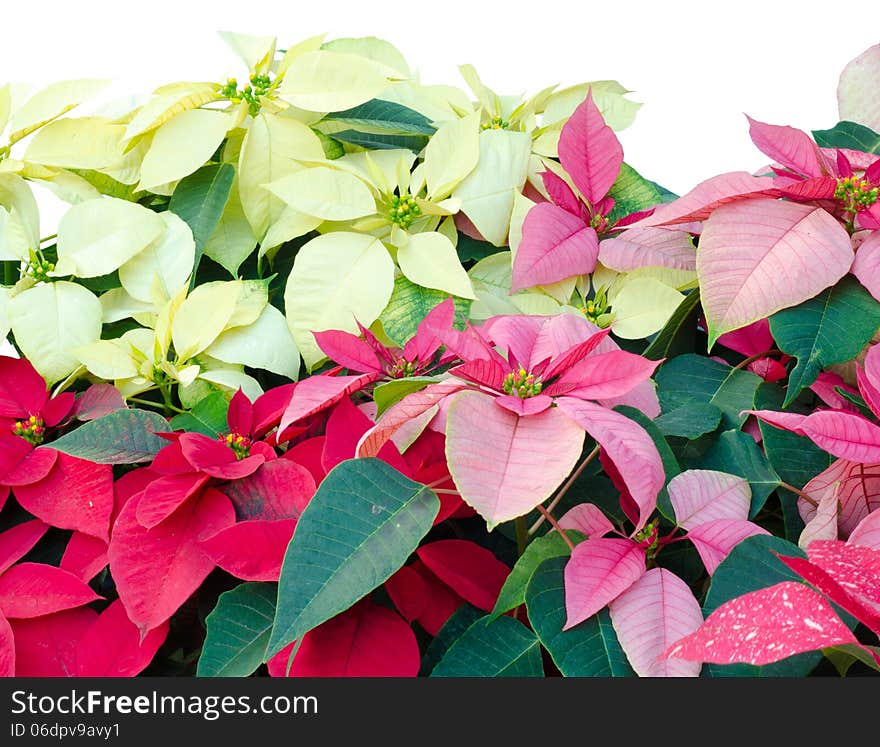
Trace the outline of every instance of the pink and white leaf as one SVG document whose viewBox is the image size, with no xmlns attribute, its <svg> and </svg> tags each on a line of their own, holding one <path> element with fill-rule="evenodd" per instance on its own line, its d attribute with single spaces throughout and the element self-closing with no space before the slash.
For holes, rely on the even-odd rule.
<svg viewBox="0 0 880 747">
<path fill-rule="evenodd" d="M 817 445 L 834 456 L 854 462 L 867 463 L 880 463 L 880 427 L 860 415 L 846 412 L 821 411 L 812 413 L 804 421 L 801 427 L 805 435 Z"/>
<path fill-rule="evenodd" d="M 590 503 L 581 503 L 568 510 L 558 521 L 559 526 L 565 530 L 575 530 L 580 532 L 588 538 L 598 538 L 614 531 L 614 526 L 604 513 L 597 505 Z"/>
<path fill-rule="evenodd" d="M 856 252 L 855 259 L 852 266 L 852 272 L 875 299 L 880 301 L 880 232 L 875 231 L 860 245 Z"/>
<path fill-rule="evenodd" d="M 848 543 L 867 547 L 880 551 L 880 511 L 874 511 L 863 518 L 849 536 Z"/>
<path fill-rule="evenodd" d="M 661 458 L 653 441 L 645 430 L 637 423 L 614 411 L 602 406 L 571 397 L 559 397 L 557 401 L 557 408 L 576 423 L 595 439 L 615 466 L 639 510 L 635 531 L 640 531 L 656 507 L 657 496 L 666 481 Z"/>
<path fill-rule="evenodd" d="M 854 635 L 840 619 L 822 596 L 800 582 L 787 581 L 731 599 L 716 609 L 696 631 L 677 642 L 664 653 L 664 657 L 722 664 L 745 663 L 761 666 L 779 661 L 793 655 L 842 644 L 858 643 Z"/>
<path fill-rule="evenodd" d="M 668 483 L 668 491 L 678 525 L 687 530 L 717 519 L 747 520 L 751 501 L 751 489 L 748 481 L 738 476 L 714 470 L 693 470 L 682 472 Z"/>
<path fill-rule="evenodd" d="M 803 491 L 818 503 L 824 500 L 830 493 L 838 505 L 837 525 L 841 538 L 849 537 L 859 523 L 880 507 L 880 464 L 865 464 L 838 459 L 804 486 Z M 800 497 L 797 505 L 802 519 L 806 522 L 811 522 L 816 514 L 816 506 Z"/>
<path fill-rule="evenodd" d="M 521 417 L 496 405 L 493 396 L 473 391 L 456 394 L 449 407 L 446 431 L 446 455 L 450 472 L 463 500 L 477 511 L 486 521 L 490 530 L 500 523 L 523 515 L 548 498 L 569 474 L 580 456 L 584 438 L 583 429 L 556 409 L 549 409 L 535 415 Z"/>
<path fill-rule="evenodd" d="M 576 545 L 564 571 L 565 598 L 567 617 L 563 630 L 567 630 L 591 617 L 633 585 L 646 571 L 644 550 L 637 544 L 627 539 L 601 538 L 590 538 Z"/>
<path fill-rule="evenodd" d="M 564 394 L 582 399 L 599 400 L 622 396 L 628 393 L 641 383 L 648 380 L 662 361 L 648 359 L 641 356 L 621 350 L 588 356 L 562 374 L 559 379 L 546 389 L 546 393 L 550 395 Z"/>
<path fill-rule="evenodd" d="M 807 522 L 798 539 L 798 546 L 802 549 L 806 549 L 816 540 L 838 540 L 838 490 L 825 490 L 812 518 Z"/>
<path fill-rule="evenodd" d="M 803 429 L 804 422 L 808 416 L 795 413 L 789 413 L 770 410 L 749 410 L 744 412 L 755 416 L 760 420 L 780 429 L 790 431 L 802 436 L 806 435 Z"/>
<path fill-rule="evenodd" d="M 649 570 L 631 586 L 610 603 L 609 608 L 612 623 L 622 648 L 635 672 L 641 677 L 699 677 L 702 663 L 676 659 L 668 659 L 660 657 L 672 644 L 697 630 L 703 622 L 702 611 L 690 588 L 676 575 L 666 569 L 654 568 Z"/>
<path fill-rule="evenodd" d="M 873 45 L 846 65 L 840 76 L 837 92 L 837 97 L 840 119 L 859 123 L 880 132 L 880 102 L 875 96 L 865 95 L 865 91 L 875 91 L 880 85 L 880 45 Z"/>
<path fill-rule="evenodd" d="M 368 373 L 354 376 L 328 376 L 322 375 L 312 376 L 297 383 L 290 401 L 282 416 L 277 432 L 282 433 L 291 425 L 331 406 L 343 398 L 377 380 L 379 373 Z"/>
<path fill-rule="evenodd" d="M 570 277 L 591 273 L 596 267 L 599 249 L 598 237 L 595 229 L 588 225 L 580 218 L 550 203 L 540 203 L 531 208 L 524 221 L 522 229 L 522 238 L 513 261 L 511 287 L 511 292 L 539 285 L 548 285 Z"/>
<path fill-rule="evenodd" d="M 823 209 L 809 205 L 770 199 L 757 199 L 723 206 L 717 209 L 705 224 L 697 257 L 697 271 L 701 289 L 701 299 L 708 326 L 710 349 L 720 335 L 807 300 L 838 281 L 849 271 L 853 260 L 853 250 L 848 233 L 837 220 Z"/>
<path fill-rule="evenodd" d="M 735 546 L 748 537 L 758 535 L 769 535 L 767 531 L 756 524 L 746 520 L 730 519 L 716 519 L 696 526 L 687 533 L 688 539 L 693 543 L 710 576 Z"/>
<path fill-rule="evenodd" d="M 866 355 L 863 368 L 858 368 L 857 373 L 859 390 L 868 405 L 875 414 L 880 418 L 880 347 L 872 346 Z"/>
<path fill-rule="evenodd" d="M 880 551 L 864 546 L 837 541 L 818 541 L 810 545 L 807 551 L 810 562 L 821 568 L 849 593 L 880 611 Z"/>
<path fill-rule="evenodd" d="M 626 272 L 642 267 L 662 267 L 690 271 L 696 269 L 696 252 L 690 235 L 683 231 L 676 231 L 651 227 L 629 229 L 611 238 L 600 241 L 598 260 L 604 266 L 619 272 Z"/>
</svg>

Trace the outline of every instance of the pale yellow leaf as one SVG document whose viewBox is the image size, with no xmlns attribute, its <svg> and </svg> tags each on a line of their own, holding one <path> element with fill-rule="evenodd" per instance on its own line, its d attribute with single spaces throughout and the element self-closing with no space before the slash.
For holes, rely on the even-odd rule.
<svg viewBox="0 0 880 747">
<path fill-rule="evenodd" d="M 321 34 L 306 39 L 292 46 L 288 47 L 282 58 L 277 65 L 275 69 L 276 76 L 283 77 L 286 73 L 291 63 L 298 57 L 307 52 L 312 52 L 320 49 L 326 34 Z"/>
<path fill-rule="evenodd" d="M 183 112 L 191 110 L 220 99 L 219 92 L 220 85 L 205 83 L 193 83 L 183 90 L 172 93 L 155 96 L 142 107 L 127 126 L 125 136 L 125 140 L 130 143 L 133 139 L 143 135 L 157 128 Z"/>
<path fill-rule="evenodd" d="M 466 117 L 443 124 L 432 137 L 425 150 L 424 170 L 428 191 L 428 198 L 436 201 L 450 195 L 459 184 L 477 165 L 480 153 L 479 129 L 480 113 L 476 112 Z"/>
<path fill-rule="evenodd" d="M 107 381 L 134 377 L 138 375 L 138 366 L 132 356 L 131 347 L 120 338 L 113 340 L 101 340 L 82 346 L 76 347 L 71 351 L 87 369 L 92 374 Z"/>
<path fill-rule="evenodd" d="M 40 235 L 39 214 L 36 201 L 27 182 L 16 174 L 0 174 L 0 260 L 28 259 L 28 251 L 38 248 Z"/>
<path fill-rule="evenodd" d="M 244 63 L 248 71 L 263 74 L 269 71 L 274 58 L 276 43 L 275 37 L 267 36 L 254 36 L 220 30 L 219 36 L 228 44 Z"/>
<path fill-rule="evenodd" d="M 11 114 L 12 98 L 10 88 L 10 84 L 6 82 L 0 89 L 0 135 L 4 131 L 10 115 Z"/>
<path fill-rule="evenodd" d="M 286 242 L 304 235 L 318 228 L 323 221 L 319 218 L 305 214 L 291 207 L 285 207 L 266 233 L 260 245 L 259 255 L 261 258 L 268 252 Z"/>
<path fill-rule="evenodd" d="M 581 84 L 564 89 L 548 97 L 544 111 L 543 125 L 547 126 L 567 120 L 577 107 L 586 97 L 588 89 L 592 91 L 593 99 L 607 124 L 613 129 L 619 131 L 631 125 L 641 104 L 630 100 L 624 96 L 630 92 L 617 81 L 605 80 Z"/>
<path fill-rule="evenodd" d="M 152 144 L 143 161 L 139 186 L 139 190 L 151 190 L 158 186 L 174 182 L 194 172 L 208 161 L 223 141 L 230 123 L 227 113 L 204 109 L 197 109 L 181 113 L 160 127 L 153 138 Z"/>
<path fill-rule="evenodd" d="M 611 309 L 613 314 L 612 332 L 617 336 L 626 339 L 641 339 L 660 330 L 665 324 L 684 298 L 683 294 L 653 278 L 643 277 L 642 278 L 626 279 L 621 285 L 613 300 Z"/>
<path fill-rule="evenodd" d="M 114 288 L 102 294 L 100 298 L 102 309 L 102 321 L 106 324 L 143 314 L 158 311 L 152 303 L 138 300 L 132 297 L 122 288 Z"/>
<path fill-rule="evenodd" d="M 388 41 L 375 37 L 360 37 L 356 38 L 340 38 L 331 40 L 322 45 L 324 50 L 347 53 L 357 55 L 368 59 L 384 68 L 383 72 L 387 77 L 396 78 L 409 78 L 411 74 L 409 66 L 401 52 Z"/>
<path fill-rule="evenodd" d="M 257 244 L 257 240 L 242 208 L 236 181 L 233 186 L 219 223 L 204 247 L 204 254 L 225 268 L 233 277 L 237 275 L 239 266 L 253 251 Z"/>
<path fill-rule="evenodd" d="M 159 214 L 160 219 L 164 222 L 165 228 L 161 235 L 135 256 L 119 268 L 119 276 L 122 286 L 133 298 L 144 302 L 165 303 L 188 283 L 193 267 L 195 255 L 195 244 L 191 230 L 186 222 L 173 213 L 167 211 Z M 158 299 L 154 297 L 154 291 L 157 287 L 160 295 Z"/>
<path fill-rule="evenodd" d="M 371 324 L 387 305 L 393 288 L 394 266 L 387 250 L 380 241 L 371 236 L 348 232 L 335 232 L 312 239 L 299 250 L 285 288 L 285 304 L 288 326 L 309 370 L 325 357 L 315 342 L 312 332 L 330 329 L 338 329 L 358 334 L 356 320 L 365 325 Z"/>
<path fill-rule="evenodd" d="M 165 223 L 156 213 L 136 203 L 109 197 L 85 201 L 70 208 L 60 220 L 58 230 L 58 262 L 56 268 L 57 274 L 71 274 L 83 278 L 94 277 L 111 273 L 140 252 L 161 235 L 165 228 Z"/>
<path fill-rule="evenodd" d="M 38 92 L 12 115 L 10 142 L 16 142 L 32 132 L 74 108 L 87 99 L 97 94 L 108 85 L 110 81 L 90 79 L 86 80 L 72 80 L 56 82 Z"/>
<path fill-rule="evenodd" d="M 325 220 L 338 221 L 350 220 L 376 213 L 376 205 L 372 194 L 363 181 L 350 173 L 327 167 L 313 167 L 297 171 L 267 185 L 267 189 L 284 201 L 287 205 L 304 214 Z"/>
<path fill-rule="evenodd" d="M 411 235 L 408 242 L 397 250 L 397 260 L 402 272 L 409 280 L 417 285 L 447 292 L 460 297 L 471 299 L 475 298 L 474 291 L 467 273 L 462 266 L 454 246 L 445 235 L 435 232 L 426 232 Z"/>
<path fill-rule="evenodd" d="M 5 341 L 12 325 L 9 318 L 10 288 L 0 286 L 0 342 Z"/>
<path fill-rule="evenodd" d="M 301 109 L 316 112 L 332 112 L 346 110 L 379 96 L 389 85 L 382 67 L 361 56 L 352 54 L 320 50 L 302 54 L 292 61 L 277 92 L 280 98 Z"/>
<path fill-rule="evenodd" d="M 61 281 L 36 286 L 15 296 L 10 302 L 9 313 L 12 330 L 18 347 L 50 385 L 64 378 L 80 366 L 80 360 L 70 351 L 100 339 L 102 311 L 100 301 L 86 288 L 71 282 Z"/>
<path fill-rule="evenodd" d="M 255 379 L 241 371 L 229 369 L 213 369 L 204 371 L 199 374 L 199 379 L 213 383 L 230 392 L 234 392 L 241 388 L 243 393 L 253 402 L 263 394 L 263 390 Z"/>
<path fill-rule="evenodd" d="M 109 120 L 101 117 L 83 117 L 81 118 L 66 118 L 54 121 L 38 131 L 25 152 L 25 160 L 49 166 L 95 170 L 112 167 L 120 163 L 124 157 L 121 143 L 126 126 L 113 123 Z"/>
</svg>

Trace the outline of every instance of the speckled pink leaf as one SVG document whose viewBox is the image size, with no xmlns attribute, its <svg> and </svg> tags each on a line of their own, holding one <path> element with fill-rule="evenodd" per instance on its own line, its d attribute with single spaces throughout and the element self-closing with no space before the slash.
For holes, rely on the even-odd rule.
<svg viewBox="0 0 880 747">
<path fill-rule="evenodd" d="M 701 300 L 708 324 L 710 349 L 720 335 L 807 300 L 838 281 L 849 271 L 853 260 L 853 250 L 848 233 L 838 221 L 823 209 L 809 205 L 770 199 L 758 199 L 721 206 L 705 223 L 697 256 L 697 269 L 701 290 Z"/>
<path fill-rule="evenodd" d="M 592 538 L 577 544 L 565 567 L 564 580 L 567 619 L 563 630 L 569 629 L 594 615 L 636 582 L 645 572 L 645 552 L 639 545 L 629 539 L 601 538 Z"/>
<path fill-rule="evenodd" d="M 473 391 L 458 393 L 450 404 L 446 430 L 446 454 L 450 472 L 463 500 L 471 506 L 486 520 L 490 530 L 499 523 L 521 516 L 549 497 L 571 471 L 581 454 L 584 436 L 583 429 L 556 409 L 548 409 L 539 414 L 521 417 L 496 405 L 492 396 Z"/>
<path fill-rule="evenodd" d="M 597 232 L 580 218 L 551 203 L 538 203 L 529 210 L 522 227 L 522 238 L 513 261 L 511 288 L 513 292 L 538 285 L 551 284 L 573 276 L 591 273 L 595 269 L 599 250 Z"/>
<path fill-rule="evenodd" d="M 810 545 L 807 552 L 810 561 L 821 568 L 849 593 L 876 608 L 880 608 L 880 551 L 864 546 L 837 541 L 818 541 Z"/>
<path fill-rule="evenodd" d="M 570 397 L 561 397 L 556 400 L 558 408 L 594 438 L 617 469 L 631 496 L 638 506 L 639 514 L 635 529 L 637 531 L 643 527 L 656 507 L 657 496 L 665 481 L 665 475 L 660 457 L 654 442 L 643 428 L 635 422 L 614 411 L 599 405 Z"/>
<path fill-rule="evenodd" d="M 668 491 L 678 525 L 688 530 L 712 520 L 723 519 L 748 520 L 751 497 L 751 491 L 748 481 L 735 475 L 713 470 L 687 470 L 674 477 L 669 483 Z"/>
<path fill-rule="evenodd" d="M 592 97 L 592 92 L 588 91 L 585 101 L 578 106 L 563 127 L 559 138 L 558 149 L 560 162 L 586 200 L 594 206 L 606 195 L 616 179 L 623 160 L 623 149 L 613 131 L 606 123 Z"/>
<path fill-rule="evenodd" d="M 629 271 L 642 267 L 664 267 L 682 270 L 696 270 L 696 253 L 690 236 L 687 232 L 648 227 L 627 230 L 614 237 L 602 240 L 599 245 L 599 262 L 606 267 L 621 272 Z"/>
<path fill-rule="evenodd" d="M 732 599 L 715 610 L 697 631 L 674 644 L 664 653 L 666 657 L 722 664 L 747 663 L 758 666 L 772 663 L 796 654 L 841 644 L 857 643 L 855 636 L 840 619 L 821 595 L 801 583 L 788 581 Z"/>
<path fill-rule="evenodd" d="M 622 648 L 636 673 L 641 677 L 699 677 L 701 662 L 660 658 L 670 645 L 697 630 L 703 621 L 701 608 L 687 584 L 670 571 L 654 567 L 610 603 L 609 608 L 612 623 Z"/>
<path fill-rule="evenodd" d="M 593 503 L 583 503 L 575 506 L 567 511 L 557 522 L 562 529 L 570 529 L 579 531 L 589 538 L 596 537 L 601 537 L 613 531 L 614 526 L 601 509 Z"/>
<path fill-rule="evenodd" d="M 694 545 L 707 571 L 711 575 L 718 566 L 737 544 L 748 537 L 761 534 L 768 535 L 767 531 L 752 522 L 734 519 L 716 519 L 696 526 L 688 532 L 688 537 Z"/>
<path fill-rule="evenodd" d="M 822 176 L 822 170 L 819 160 L 818 148 L 811 138 L 804 132 L 795 128 L 762 123 L 747 116 L 750 126 L 750 135 L 753 142 L 762 152 L 784 167 L 800 175 L 814 177 Z"/>
</svg>

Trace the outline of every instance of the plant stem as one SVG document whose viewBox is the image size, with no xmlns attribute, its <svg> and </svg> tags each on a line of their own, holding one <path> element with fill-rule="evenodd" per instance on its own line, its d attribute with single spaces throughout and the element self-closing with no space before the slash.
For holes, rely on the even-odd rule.
<svg viewBox="0 0 880 747">
<path fill-rule="evenodd" d="M 524 516 L 520 516 L 515 519 L 515 525 L 518 556 L 522 557 L 528 543 L 528 533 L 525 518 Z"/>
<path fill-rule="evenodd" d="M 547 507 L 548 512 L 553 510 L 588 465 L 599 453 L 600 447 L 597 445 L 584 459 L 572 474 Z M 534 534 L 545 520 L 543 515 L 527 530 L 530 535 Z M 543 507 L 539 506 L 539 510 Z"/>
<path fill-rule="evenodd" d="M 565 532 L 559 525 L 557 521 L 547 509 L 540 505 L 537 508 L 556 531 L 561 535 L 571 551 L 574 551 L 574 544 Z"/>
<path fill-rule="evenodd" d="M 780 481 L 780 486 L 804 499 L 814 507 L 818 508 L 818 502 L 802 490 L 799 489 L 785 482 Z"/>
<path fill-rule="evenodd" d="M 57 233 L 41 238 L 40 240 L 40 244 L 42 244 L 57 238 L 58 234 Z"/>
</svg>

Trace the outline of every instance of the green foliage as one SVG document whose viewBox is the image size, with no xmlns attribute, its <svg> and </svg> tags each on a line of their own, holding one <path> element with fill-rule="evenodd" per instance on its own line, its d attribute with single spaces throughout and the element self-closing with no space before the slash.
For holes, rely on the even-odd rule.
<svg viewBox="0 0 880 747">
<path fill-rule="evenodd" d="M 157 413 L 138 409 L 121 409 L 83 424 L 76 429 L 53 441 L 52 448 L 72 456 L 102 464 L 124 464 L 150 461 L 168 443 L 154 434 L 158 432 L 165 432 L 171 429 L 167 420 Z"/>
</svg>

